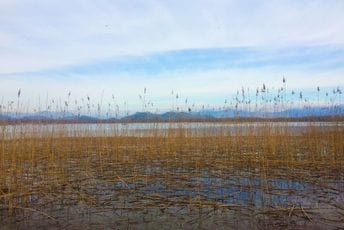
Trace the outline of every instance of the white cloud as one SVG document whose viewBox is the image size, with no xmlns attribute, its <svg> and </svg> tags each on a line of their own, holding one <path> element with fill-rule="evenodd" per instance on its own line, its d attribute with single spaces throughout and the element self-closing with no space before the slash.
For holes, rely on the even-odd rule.
<svg viewBox="0 0 344 230">
<path fill-rule="evenodd" d="M 344 1 L 328 0 L 300 1 L 287 0 L 207 1 L 159 1 L 147 0 L 135 1 L 77 0 L 73 1 L 61 0 L 0 0 L 0 97 L 4 102 L 15 99 L 18 88 L 22 89 L 23 100 L 30 101 L 32 107 L 37 106 L 38 98 L 45 98 L 47 93 L 52 98 L 64 100 L 71 89 L 73 98 L 79 99 L 88 95 L 99 103 L 103 89 L 105 98 L 110 99 L 113 92 L 119 103 L 130 102 L 130 108 L 140 108 L 138 94 L 147 86 L 150 98 L 161 108 L 170 106 L 172 89 L 183 97 L 199 103 L 214 102 L 214 98 L 220 101 L 232 95 L 243 86 L 254 88 L 265 84 L 277 87 L 281 82 L 282 75 L 286 75 L 288 87 L 297 89 L 323 87 L 344 86 L 342 69 L 326 69 L 318 72 L 307 69 L 292 69 L 288 67 L 269 68 L 258 68 L 227 70 L 215 69 L 200 71 L 161 73 L 154 77 L 138 73 L 107 73 L 99 76 L 95 74 L 82 76 L 74 73 L 54 74 L 18 74 L 7 76 L 6 73 L 18 73 L 48 69 L 58 70 L 62 66 L 84 63 L 95 63 L 106 58 L 127 55 L 142 56 L 153 52 L 196 48 L 233 47 L 250 46 L 265 50 L 284 47 L 328 44 L 340 47 L 344 44 Z M 329 57 L 330 61 L 339 62 L 335 57 Z M 260 57 L 252 55 L 255 60 Z"/>
<path fill-rule="evenodd" d="M 2 73 L 29 71 L 77 63 L 112 56 L 189 48 L 198 48 L 244 46 L 279 46 L 301 44 L 333 44 L 344 43 L 344 2 L 339 0 L 305 1 L 167 1 L 90 1 L 82 0 L 74 1 L 15 0 L 0 2 L 0 68 Z"/>
</svg>

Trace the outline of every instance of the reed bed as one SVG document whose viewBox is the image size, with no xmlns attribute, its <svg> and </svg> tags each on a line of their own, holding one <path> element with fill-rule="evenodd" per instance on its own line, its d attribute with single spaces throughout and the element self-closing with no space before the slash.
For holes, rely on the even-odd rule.
<svg viewBox="0 0 344 230">
<path fill-rule="evenodd" d="M 0 158 L 0 223 L 7 228 L 63 228 L 67 229 L 86 228 L 95 229 L 112 228 L 116 229 L 129 228 L 133 229 L 142 228 L 156 229 L 167 228 L 249 228 L 253 229 L 266 228 L 344 228 L 344 127 L 342 122 L 321 123 L 313 122 L 292 125 L 287 122 L 260 122 L 256 123 L 213 123 L 205 127 L 200 122 L 191 126 L 183 123 L 175 124 L 167 124 L 162 128 L 157 124 L 151 124 L 148 129 L 141 130 L 129 129 L 125 125 L 110 126 L 95 123 L 96 129 L 84 124 L 81 129 L 77 124 L 60 124 L 49 126 L 40 124 L 28 125 L 15 124 L 11 126 L 1 125 Z"/>
</svg>

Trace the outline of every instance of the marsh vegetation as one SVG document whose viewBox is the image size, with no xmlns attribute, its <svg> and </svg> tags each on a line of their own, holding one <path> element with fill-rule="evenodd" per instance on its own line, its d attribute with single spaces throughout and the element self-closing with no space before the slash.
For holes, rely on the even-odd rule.
<svg viewBox="0 0 344 230">
<path fill-rule="evenodd" d="M 67 229 L 84 228 L 95 229 L 112 228 L 117 229 L 208 228 L 247 228 L 251 229 L 270 228 L 320 228 L 335 229 L 344 227 L 344 126 L 341 120 L 334 119 L 327 122 L 310 121 L 306 122 L 269 121 L 247 122 L 230 120 L 206 123 L 155 123 L 133 124 L 49 124 L 37 122 L 33 124 L 11 123 L 4 122 L 0 127 L 0 223 L 6 228 L 63 228 Z"/>
</svg>

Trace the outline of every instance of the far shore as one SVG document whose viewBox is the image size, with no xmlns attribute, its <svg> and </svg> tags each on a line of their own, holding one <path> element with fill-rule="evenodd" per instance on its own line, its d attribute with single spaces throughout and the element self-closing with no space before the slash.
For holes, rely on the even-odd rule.
<svg viewBox="0 0 344 230">
<path fill-rule="evenodd" d="M 316 116 L 294 117 L 245 117 L 223 118 L 218 118 L 196 119 L 86 119 L 80 120 L 76 117 L 75 119 L 63 119 L 65 118 L 51 119 L 48 118 L 44 119 L 6 119 L 0 120 L 0 125 L 30 124 L 83 124 L 106 123 L 167 123 L 190 122 L 213 122 L 222 123 L 257 122 L 344 122 L 344 115 L 337 115 L 335 116 Z"/>
</svg>

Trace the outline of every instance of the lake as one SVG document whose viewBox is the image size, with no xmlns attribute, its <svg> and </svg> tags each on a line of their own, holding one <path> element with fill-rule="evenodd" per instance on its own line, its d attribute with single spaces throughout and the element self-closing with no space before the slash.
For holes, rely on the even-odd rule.
<svg viewBox="0 0 344 230">
<path fill-rule="evenodd" d="M 299 134 L 313 127 L 320 127 L 327 128 L 344 126 L 344 122 L 238 122 L 234 123 L 226 122 L 163 122 L 159 123 L 88 123 L 66 124 L 26 124 L 6 125 L 0 126 L 0 133 L 3 138 L 8 138 L 23 137 L 35 135 L 42 136 L 57 136 L 60 134 L 66 135 L 70 137 L 75 136 L 160 136 L 168 135 L 172 131 L 178 130 L 186 135 L 195 135 L 199 136 L 208 135 L 234 135 L 238 134 L 242 135 L 249 134 L 253 134 L 267 128 L 277 131 L 283 132 L 287 131 L 294 135 Z"/>
</svg>

